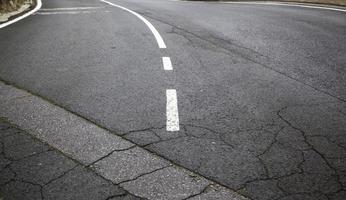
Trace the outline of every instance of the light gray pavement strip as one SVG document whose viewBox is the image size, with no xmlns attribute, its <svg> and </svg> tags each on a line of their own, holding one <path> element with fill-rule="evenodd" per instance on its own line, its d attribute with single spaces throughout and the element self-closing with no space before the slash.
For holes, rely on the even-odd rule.
<svg viewBox="0 0 346 200">
<path fill-rule="evenodd" d="M 140 147 L 122 138 L 111 133 L 106 130 L 47 101 L 41 98 L 7 84 L 0 82 L 0 117 L 14 124 L 69 156 L 94 170 L 99 175 L 111 181 L 115 184 L 118 184 L 132 194 L 149 199 L 185 199 L 191 197 L 199 198 L 200 194 L 202 199 L 214 199 L 213 195 L 204 194 L 208 186 L 214 185 L 224 190 L 214 191 L 216 196 L 227 196 L 226 199 L 245 199 L 236 193 L 221 186 L 198 175 L 174 165 L 169 161 L 155 155 Z M 49 154 L 47 158 L 42 158 L 50 167 L 44 170 L 25 161 L 21 164 L 14 165 L 14 168 L 20 168 L 24 165 L 28 164 L 23 175 L 27 174 L 34 175 L 38 172 L 50 174 L 49 169 L 53 168 L 59 170 L 60 168 L 52 164 L 49 158 L 54 156 Z M 57 198 L 55 189 L 60 185 L 65 187 L 70 184 L 73 185 L 75 179 L 79 180 L 79 174 L 84 172 L 74 172 L 70 171 L 67 180 L 55 181 L 56 187 L 48 189 L 55 194 L 53 195 L 46 194 L 53 199 Z M 7 138 L 10 134 L 13 141 L 17 141 L 16 137 L 6 131 L 0 135 Z M 45 180 L 37 179 L 33 179 L 40 184 L 46 184 Z M 1 145 L 12 144 L 10 140 Z M 59 198 L 69 199 L 61 194 L 60 194 Z M 70 187 L 65 190 L 74 191 Z M 48 180 L 55 179 L 51 176 Z M 70 168 L 74 166 L 72 163 Z M 9 171 L 6 175 L 10 175 Z M 6 162 L 1 160 L 1 163 Z"/>
<path fill-rule="evenodd" d="M 192 194 L 199 194 L 202 190 L 209 185 L 208 181 L 206 179 L 198 177 L 186 171 L 173 167 L 169 167 L 141 177 L 138 178 L 138 179 L 120 184 L 121 186 L 130 190 L 135 194 L 140 194 L 149 199 L 184 199 L 188 197 Z M 155 191 L 160 191 L 159 193 Z"/>
<path fill-rule="evenodd" d="M 118 184 L 125 181 L 131 179 L 131 180 L 136 178 L 142 174 L 155 171 L 156 170 L 161 169 L 170 165 L 170 163 L 163 159 L 159 157 L 151 155 L 145 150 L 141 148 L 136 147 L 126 151 L 114 152 L 109 156 L 93 165 L 92 167 L 101 174 L 108 179 L 112 180 L 114 183 Z M 117 171 L 119 173 L 113 173 Z"/>
<path fill-rule="evenodd" d="M 197 195 L 187 199 L 190 200 L 205 200 L 209 199 L 218 200 L 232 200 L 239 199 L 239 197 L 233 193 L 229 193 L 231 192 L 223 187 L 222 187 L 211 185 L 204 190 L 203 194 Z M 244 200 L 246 199 L 244 198 L 243 198 Z"/>
</svg>

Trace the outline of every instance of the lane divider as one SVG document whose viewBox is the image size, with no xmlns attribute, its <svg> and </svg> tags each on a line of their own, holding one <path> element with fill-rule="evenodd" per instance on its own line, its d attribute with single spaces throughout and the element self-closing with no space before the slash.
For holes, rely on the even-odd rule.
<svg viewBox="0 0 346 200">
<path fill-rule="evenodd" d="M 163 64 L 164 70 L 169 71 L 173 70 L 173 69 L 170 57 L 162 57 Z"/>
<path fill-rule="evenodd" d="M 167 89 L 166 92 L 166 129 L 168 131 L 178 131 L 180 130 L 179 121 L 178 106 L 177 93 L 175 89 Z M 112 6 L 119 8 L 128 12 L 134 15 L 146 24 L 153 34 L 157 42 L 160 49 L 164 49 L 167 47 L 166 46 L 161 36 L 157 30 L 149 21 L 139 14 L 134 11 L 131 10 L 122 6 L 112 3 L 106 0 L 100 0 L 100 1 Z M 172 71 L 173 69 L 172 63 L 170 57 L 162 57 L 163 66 L 164 70 L 168 71 Z"/>
<path fill-rule="evenodd" d="M 37 0 L 37 4 L 36 4 L 35 8 L 20 16 L 8 21 L 4 23 L 0 24 L 0 29 L 12 24 L 21 20 L 31 15 L 37 11 L 42 7 L 42 3 L 41 0 Z"/>
<path fill-rule="evenodd" d="M 146 19 L 142 16 L 136 12 L 119 5 L 115 4 L 105 0 L 99 0 L 107 4 L 112 6 L 117 7 L 130 13 L 134 15 L 146 24 L 153 34 L 154 35 L 159 47 L 159 48 L 164 49 L 166 48 L 166 46 L 161 36 L 155 27 Z"/>
<path fill-rule="evenodd" d="M 166 126 L 167 131 L 179 131 L 180 127 L 179 126 L 179 117 L 178 110 L 177 97 L 177 93 L 175 89 L 167 89 L 166 92 L 167 99 L 166 110 L 167 119 Z"/>
</svg>

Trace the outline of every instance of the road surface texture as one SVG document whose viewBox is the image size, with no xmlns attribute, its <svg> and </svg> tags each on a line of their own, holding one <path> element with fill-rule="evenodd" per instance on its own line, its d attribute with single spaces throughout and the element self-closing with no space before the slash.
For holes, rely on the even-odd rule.
<svg viewBox="0 0 346 200">
<path fill-rule="evenodd" d="M 82 118 L 140 146 L 158 156 L 253 200 L 346 200 L 346 12 L 332 10 L 274 5 L 213 3 L 209 2 L 187 2 L 168 0 L 110 0 L 106 3 L 98 0 L 44 0 L 42 9 L 34 15 L 0 30 L 0 80 L 27 91 Z M 169 89 L 176 91 L 179 114 L 179 131 L 168 131 L 166 103 Z M 159 48 L 157 41 L 146 24 L 133 14 L 112 4 L 122 6 L 136 12 L 152 23 L 162 37 L 167 48 Z M 164 70 L 161 57 L 170 57 L 173 70 Z M 102 167 L 115 164 L 105 159 Z M 70 143 L 74 139 L 66 137 L 66 143 Z"/>
<path fill-rule="evenodd" d="M 120 188 L 114 185 L 109 181 L 103 179 L 74 161 L 68 158 L 56 150 L 37 140 L 36 140 L 26 133 L 16 128 L 5 122 L 0 121 L 0 162 L 0 187 L 5 199 L 17 199 L 34 200 L 43 199 L 43 195 L 47 199 L 115 199 L 129 199 L 133 200 L 140 199 L 130 195 Z"/>
</svg>

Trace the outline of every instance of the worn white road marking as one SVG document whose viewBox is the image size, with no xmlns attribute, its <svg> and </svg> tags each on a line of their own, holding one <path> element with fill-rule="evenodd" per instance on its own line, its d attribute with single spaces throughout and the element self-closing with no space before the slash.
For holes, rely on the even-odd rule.
<svg viewBox="0 0 346 200">
<path fill-rule="evenodd" d="M 29 16 L 37 11 L 41 8 L 42 4 L 41 0 L 37 0 L 37 1 L 36 5 L 34 9 L 20 16 L 1 24 L 0 25 L 0 29 L 5 27 L 16 22 L 25 18 Z"/>
<path fill-rule="evenodd" d="M 65 7 L 62 7 L 58 8 L 41 8 L 40 11 L 53 11 L 68 10 L 87 10 L 98 9 L 105 8 L 103 7 L 67 7 L 63 8 Z"/>
<path fill-rule="evenodd" d="M 173 69 L 170 57 L 162 57 L 162 59 L 164 70 L 173 70 Z"/>
<path fill-rule="evenodd" d="M 337 11 L 346 12 L 346 9 L 337 8 L 324 6 L 311 5 L 307 4 L 287 3 L 271 2 L 220 2 L 218 3 L 235 4 L 247 4 L 252 5 L 250 4 L 264 5 L 268 5 L 285 6 L 298 7 L 309 8 L 322 9 L 326 10 L 330 10 Z"/>
<path fill-rule="evenodd" d="M 166 92 L 167 99 L 166 112 L 167 121 L 166 122 L 166 130 L 169 131 L 179 131 L 179 118 L 178 109 L 177 98 L 177 94 L 175 89 L 167 89 Z"/>
<path fill-rule="evenodd" d="M 85 11 L 66 11 L 50 12 L 37 12 L 33 14 L 36 15 L 50 15 L 65 14 L 83 14 L 94 13 L 98 11 L 94 11 L 88 10 L 89 11 L 83 10 Z M 111 12 L 109 11 L 102 11 L 105 12 Z"/>
<path fill-rule="evenodd" d="M 218 2 L 212 2 L 213 3 L 232 4 L 247 4 L 252 5 L 250 4 L 267 5 L 288 6 L 310 8 L 321 9 L 337 11 L 346 12 L 346 9 L 341 8 L 343 6 L 338 6 L 332 7 L 326 4 L 325 6 L 320 6 L 316 4 L 311 3 L 311 4 L 306 3 L 288 2 L 278 2 L 272 1 L 262 2 L 250 1 L 246 2 L 228 1 L 222 1 Z M 173 0 L 169 0 L 169 1 L 176 2 L 187 3 L 191 3 L 192 1 Z M 196 1 L 193 3 L 206 3 L 206 2 L 205 1 Z M 211 2 L 207 2 L 207 4 L 208 3 L 212 3 Z M 340 8 L 336 8 L 339 7 L 341 7 Z"/>
<path fill-rule="evenodd" d="M 169 131 L 178 131 L 180 130 L 179 125 L 178 102 L 177 104 L 177 94 L 175 89 L 167 89 L 166 92 L 167 101 L 166 108 L 166 130 Z M 119 8 L 128 12 L 134 15 L 146 24 L 153 34 L 158 44 L 159 48 L 163 49 L 167 47 L 166 46 L 161 36 L 157 30 L 149 21 L 139 14 L 131 10 L 119 5 L 117 5 L 108 1 L 104 0 L 100 0 L 100 1 L 115 7 Z M 162 57 L 163 65 L 165 70 L 173 70 L 172 64 L 170 58 L 171 57 Z"/>
<path fill-rule="evenodd" d="M 166 48 L 166 46 L 161 36 L 157 30 L 149 21 L 139 14 L 134 11 L 131 10 L 119 5 L 117 5 L 108 1 L 104 0 L 99 0 L 101 1 L 112 6 L 117 7 L 130 13 L 134 15 L 144 22 L 146 24 L 153 34 L 154 35 L 160 49 L 161 48 Z"/>
</svg>

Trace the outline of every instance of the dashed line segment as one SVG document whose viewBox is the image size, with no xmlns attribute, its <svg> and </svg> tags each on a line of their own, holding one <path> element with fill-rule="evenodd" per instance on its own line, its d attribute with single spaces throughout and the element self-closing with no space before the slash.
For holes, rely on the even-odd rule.
<svg viewBox="0 0 346 200">
<path fill-rule="evenodd" d="M 167 89 L 166 92 L 167 99 L 166 112 L 167 118 L 166 127 L 167 131 L 179 131 L 179 117 L 178 110 L 177 97 L 177 93 L 175 89 Z"/>
<path fill-rule="evenodd" d="M 172 63 L 170 57 L 162 57 L 163 64 L 164 70 L 169 71 L 173 70 Z"/>
</svg>

